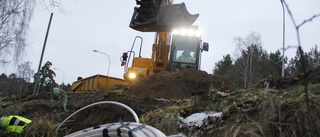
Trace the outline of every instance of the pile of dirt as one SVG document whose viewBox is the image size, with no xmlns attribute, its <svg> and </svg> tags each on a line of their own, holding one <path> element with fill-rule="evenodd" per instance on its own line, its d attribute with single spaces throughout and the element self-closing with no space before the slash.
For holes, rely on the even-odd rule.
<svg viewBox="0 0 320 137">
<path fill-rule="evenodd" d="M 194 69 L 186 69 L 174 72 L 161 71 L 153 75 L 141 78 L 139 81 L 131 83 L 128 87 L 128 93 L 141 97 L 159 98 L 170 99 L 180 99 L 189 98 L 192 96 L 206 94 L 209 90 L 211 88 L 219 89 L 224 90 L 234 90 L 235 88 L 231 81 L 224 77 L 214 76 L 207 73 L 207 72 Z"/>
</svg>

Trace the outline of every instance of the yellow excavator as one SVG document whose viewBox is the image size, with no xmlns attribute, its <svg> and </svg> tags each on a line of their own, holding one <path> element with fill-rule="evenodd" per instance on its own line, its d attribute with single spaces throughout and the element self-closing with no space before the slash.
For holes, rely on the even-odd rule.
<svg viewBox="0 0 320 137">
<path fill-rule="evenodd" d="M 125 70 L 124 79 L 131 81 L 142 76 L 151 75 L 155 72 L 160 71 L 167 71 L 171 72 L 186 68 L 192 68 L 199 69 L 201 61 L 201 53 L 204 51 L 208 51 L 209 44 L 205 42 L 202 43 L 201 36 L 201 31 L 197 29 L 199 27 L 191 25 L 198 19 L 199 14 L 192 15 L 188 12 L 184 3 L 178 4 L 173 4 L 173 0 L 135 0 L 138 6 L 134 8 L 134 12 L 129 26 L 133 29 L 143 32 L 156 32 L 155 42 L 152 47 L 152 53 L 151 58 L 145 58 L 141 57 L 141 45 L 139 54 L 136 58 L 134 50 L 132 51 L 134 45 L 137 38 L 142 38 L 138 36 L 135 40 L 130 51 L 123 53 L 121 58 L 122 62 L 122 66 L 125 66 Z"/>
<path fill-rule="evenodd" d="M 156 34 L 154 43 L 152 47 L 152 53 L 151 58 L 147 58 L 141 57 L 142 42 L 141 41 L 139 55 L 137 56 L 133 49 L 136 39 L 141 38 L 140 35 L 136 37 L 130 51 L 123 53 L 121 60 L 125 71 L 124 76 L 125 80 L 108 76 L 100 75 L 95 75 L 84 79 L 80 79 L 72 84 L 72 90 L 76 92 L 84 92 L 107 89 L 119 85 L 125 84 L 142 76 L 152 75 L 154 73 L 160 71 L 167 71 L 171 72 L 186 68 L 191 68 L 200 69 L 201 53 L 204 51 L 208 51 L 209 44 L 201 41 L 201 31 L 199 31 L 197 26 L 192 25 L 196 20 L 198 18 L 199 14 L 192 15 L 188 12 L 184 3 L 178 4 L 173 4 L 173 0 L 136 0 L 137 5 L 134 10 L 129 27 L 135 30 L 143 32 L 155 32 Z"/>
</svg>

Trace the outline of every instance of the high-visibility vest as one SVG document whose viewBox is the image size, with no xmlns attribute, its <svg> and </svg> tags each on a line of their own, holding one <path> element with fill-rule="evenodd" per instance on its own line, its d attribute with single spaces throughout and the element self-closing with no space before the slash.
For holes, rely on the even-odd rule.
<svg viewBox="0 0 320 137">
<path fill-rule="evenodd" d="M 177 60 L 178 61 L 189 62 L 194 63 L 195 62 L 195 58 L 190 56 L 184 56 L 182 55 L 178 57 Z"/>
<path fill-rule="evenodd" d="M 1 117 L 0 122 L 0 127 L 5 128 L 7 132 L 14 132 L 21 133 L 24 128 L 27 124 L 31 123 L 32 121 L 26 118 L 19 116 L 15 115 L 11 115 L 7 117 Z"/>
</svg>

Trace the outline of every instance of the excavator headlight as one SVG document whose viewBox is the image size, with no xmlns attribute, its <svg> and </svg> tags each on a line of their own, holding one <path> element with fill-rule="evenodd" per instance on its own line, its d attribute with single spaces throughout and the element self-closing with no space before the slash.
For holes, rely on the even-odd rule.
<svg viewBox="0 0 320 137">
<path fill-rule="evenodd" d="M 129 76 L 129 78 L 133 79 L 136 78 L 136 74 L 134 73 L 130 73 Z"/>
<path fill-rule="evenodd" d="M 177 29 L 172 32 L 174 35 L 186 36 L 195 37 L 193 36 L 197 37 L 201 37 L 202 33 L 202 31 L 200 30 L 191 29 L 187 29 L 183 28 L 184 29 Z"/>
<path fill-rule="evenodd" d="M 202 33 L 202 31 L 200 30 L 196 30 L 195 33 L 196 38 L 197 37 L 201 37 Z"/>
<path fill-rule="evenodd" d="M 180 30 L 176 29 L 172 32 L 174 35 L 179 35 L 179 31 Z"/>
<path fill-rule="evenodd" d="M 189 30 L 188 31 L 188 36 L 192 36 L 191 37 L 195 35 L 195 31 L 191 29 Z"/>
<path fill-rule="evenodd" d="M 185 36 L 186 36 L 188 31 L 186 30 L 188 29 L 181 29 L 180 31 L 180 35 Z"/>
</svg>

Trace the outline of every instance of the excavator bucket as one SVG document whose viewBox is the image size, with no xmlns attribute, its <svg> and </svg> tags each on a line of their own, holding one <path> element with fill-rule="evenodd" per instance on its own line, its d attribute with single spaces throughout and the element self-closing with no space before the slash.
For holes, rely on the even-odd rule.
<svg viewBox="0 0 320 137">
<path fill-rule="evenodd" d="M 198 18 L 199 14 L 195 14 L 193 15 L 188 12 L 184 3 L 178 4 L 164 5 L 161 0 L 157 2 L 155 0 L 151 0 L 147 8 L 146 4 L 145 6 L 142 3 L 140 7 L 135 7 L 135 9 L 129 26 L 133 29 L 143 32 L 167 32 L 171 31 L 175 28 L 177 27 L 188 26 L 192 25 L 196 20 Z"/>
</svg>

